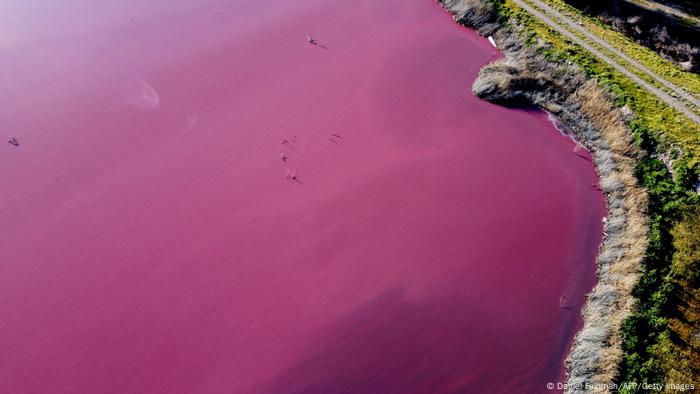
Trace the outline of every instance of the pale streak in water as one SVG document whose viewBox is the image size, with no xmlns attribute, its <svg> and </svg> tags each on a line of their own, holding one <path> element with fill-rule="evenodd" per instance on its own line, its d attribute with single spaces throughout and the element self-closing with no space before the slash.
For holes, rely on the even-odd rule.
<svg viewBox="0 0 700 394">
<path fill-rule="evenodd" d="M 135 78 L 126 82 L 126 100 L 128 104 L 137 108 L 146 109 L 153 109 L 159 106 L 160 100 L 159 96 L 153 87 L 147 82 L 141 78 Z"/>
</svg>

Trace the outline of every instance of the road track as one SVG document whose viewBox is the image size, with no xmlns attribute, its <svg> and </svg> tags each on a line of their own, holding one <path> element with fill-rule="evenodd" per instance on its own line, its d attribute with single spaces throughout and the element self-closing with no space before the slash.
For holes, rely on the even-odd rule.
<svg viewBox="0 0 700 394">
<path fill-rule="evenodd" d="M 556 31 L 590 52 L 599 59 L 627 77 L 652 94 L 696 123 L 700 125 L 700 101 L 695 96 L 684 89 L 666 80 L 612 46 L 606 41 L 585 29 L 572 19 L 539 0 L 511 0 L 517 5 Z M 640 77 L 631 70 L 593 46 L 591 42 L 603 48 L 662 85 L 673 93 L 672 94 L 651 84 Z M 590 43 L 573 33 L 578 33 L 586 37 Z"/>
</svg>

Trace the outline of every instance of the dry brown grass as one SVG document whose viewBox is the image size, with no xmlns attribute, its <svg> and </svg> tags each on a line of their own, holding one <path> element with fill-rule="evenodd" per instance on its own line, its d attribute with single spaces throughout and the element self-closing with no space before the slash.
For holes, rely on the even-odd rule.
<svg viewBox="0 0 700 394">
<path fill-rule="evenodd" d="M 631 293 L 639 278 L 641 265 L 648 243 L 647 193 L 638 185 L 635 175 L 635 164 L 639 154 L 632 142 L 632 136 L 620 113 L 601 89 L 574 66 L 550 62 L 537 53 L 537 48 L 525 48 L 514 23 L 508 28 L 503 28 L 492 18 L 493 13 L 482 9 L 488 3 L 477 0 L 444 0 L 442 5 L 455 14 L 455 20 L 468 26 L 493 34 L 506 58 L 484 67 L 472 88 L 477 96 L 496 102 L 514 103 L 528 101 L 554 113 L 592 153 L 602 189 L 606 197 L 608 212 L 604 237 L 597 260 L 598 283 L 590 295 L 583 312 L 585 323 L 583 328 L 577 335 L 571 352 L 567 360 L 568 384 L 573 385 L 588 383 L 612 383 L 623 355 L 620 331 L 623 321 L 632 311 L 636 303 Z"/>
<path fill-rule="evenodd" d="M 592 296 L 602 287 L 613 286 L 620 296 L 606 315 L 599 315 L 595 305 L 589 303 L 584 310 L 584 316 L 588 325 L 594 324 L 606 327 L 608 342 L 599 364 L 597 374 L 591 379 L 595 382 L 611 383 L 615 377 L 622 357 L 622 341 L 619 334 L 623 320 L 632 312 L 635 304 L 632 291 L 638 280 L 640 267 L 648 244 L 648 222 L 646 214 L 647 198 L 646 192 L 638 186 L 634 173 L 635 165 L 635 158 L 638 154 L 632 143 L 631 135 L 618 110 L 612 110 L 612 104 L 603 91 L 592 82 L 588 80 L 578 92 L 576 97 L 581 104 L 581 110 L 596 126 L 609 148 L 617 168 L 606 175 L 624 186 L 620 189 L 607 193 L 608 207 L 611 201 L 624 201 L 623 208 L 626 219 L 624 229 L 619 235 L 619 245 L 625 251 L 609 269 L 608 273 L 603 277 L 599 277 L 599 282 Z M 607 246 L 604 240 L 603 249 Z"/>
<path fill-rule="evenodd" d="M 592 80 L 586 79 L 580 71 L 568 66 L 551 63 L 532 49 L 523 49 L 509 54 L 503 59 L 484 67 L 473 86 L 473 91 L 480 97 L 496 102 L 512 103 L 527 102 L 533 103 L 554 113 L 574 136 L 591 151 L 599 175 L 601 188 L 606 196 L 608 212 L 603 242 L 598 257 L 598 282 L 583 311 L 585 325 L 576 338 L 567 362 L 570 385 L 614 383 L 623 354 L 620 332 L 623 321 L 632 313 L 636 302 L 631 292 L 639 279 L 641 263 L 645 255 L 648 242 L 647 193 L 638 185 L 635 173 L 636 161 L 640 154 L 633 143 L 631 133 L 625 124 L 620 111 L 614 108 L 611 100 Z"/>
</svg>

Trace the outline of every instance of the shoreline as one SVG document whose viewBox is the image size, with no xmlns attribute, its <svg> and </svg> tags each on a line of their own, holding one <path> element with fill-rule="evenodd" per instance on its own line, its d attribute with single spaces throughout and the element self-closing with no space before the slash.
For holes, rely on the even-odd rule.
<svg viewBox="0 0 700 394">
<path fill-rule="evenodd" d="M 494 5 L 485 0 L 436 0 L 440 5 L 453 15 L 455 22 L 473 29 L 486 38 L 492 36 L 504 57 L 482 67 L 472 89 L 476 97 L 500 104 L 534 104 L 549 113 L 591 153 L 601 189 L 605 196 L 608 215 L 604 224 L 603 237 L 596 260 L 596 283 L 582 310 L 583 327 L 575 336 L 565 364 L 566 392 L 585 390 L 596 384 L 594 391 L 605 391 L 606 384 L 612 384 L 622 357 L 620 328 L 624 319 L 629 316 L 635 304 L 632 290 L 640 275 L 641 264 L 648 242 L 647 194 L 637 183 L 634 173 L 635 161 L 640 153 L 633 145 L 630 133 L 619 110 L 615 109 L 606 94 L 576 66 L 550 62 L 538 53 L 536 47 L 526 46 L 520 36 L 521 28 L 513 21 L 503 23 Z"/>
</svg>

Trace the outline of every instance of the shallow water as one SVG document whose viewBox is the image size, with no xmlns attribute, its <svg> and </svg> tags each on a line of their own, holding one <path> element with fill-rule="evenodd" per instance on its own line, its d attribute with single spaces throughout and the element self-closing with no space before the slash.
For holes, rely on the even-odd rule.
<svg viewBox="0 0 700 394">
<path fill-rule="evenodd" d="M 10 0 L 0 6 L 0 128 L 21 143 L 0 147 L 0 237 L 0 355 L 0 392 L 72 393 L 125 392 L 542 392 L 547 382 L 562 379 L 563 361 L 580 322 L 579 310 L 594 282 L 594 259 L 600 240 L 604 205 L 591 162 L 538 111 L 507 109 L 476 100 L 468 90 L 480 66 L 498 57 L 488 41 L 457 25 L 431 0 L 336 1 L 316 0 L 88 1 Z M 319 45 L 307 42 L 310 33 Z"/>
</svg>

